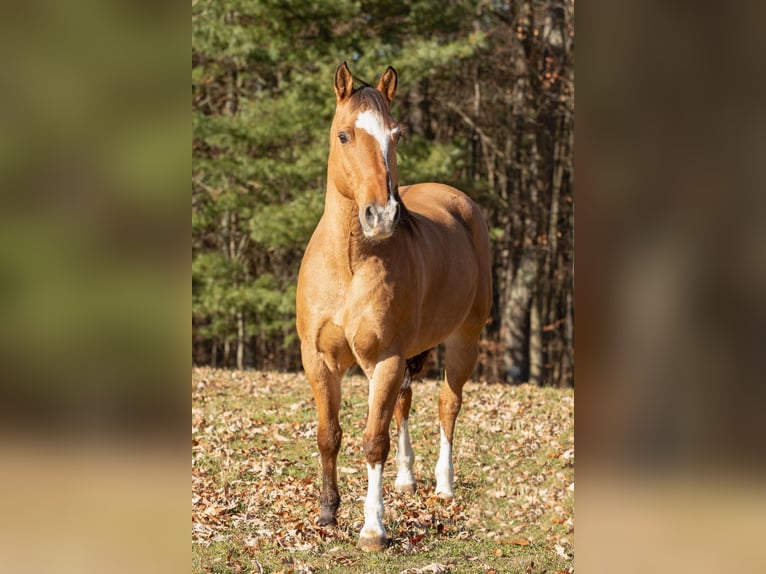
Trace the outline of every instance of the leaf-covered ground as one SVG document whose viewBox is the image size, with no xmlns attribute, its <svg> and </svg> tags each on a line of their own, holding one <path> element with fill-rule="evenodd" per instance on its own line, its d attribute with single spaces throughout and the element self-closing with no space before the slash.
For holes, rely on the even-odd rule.
<svg viewBox="0 0 766 574">
<path fill-rule="evenodd" d="M 431 380 L 413 382 L 413 405 L 410 424 L 418 490 L 413 496 L 394 492 L 396 427 L 391 427 L 392 449 L 384 471 L 385 524 L 392 543 L 382 554 L 366 554 L 354 547 L 363 521 L 363 502 L 366 492 L 366 470 L 361 445 L 367 397 L 367 380 L 359 377 L 344 378 L 341 423 L 345 434 L 338 461 L 341 501 L 337 529 L 316 526 L 319 506 L 320 466 L 316 440 L 316 413 L 308 384 L 303 375 L 198 368 L 192 371 L 192 515 L 193 573 L 307 572 L 411 573 L 442 572 L 507 572 L 542 573 L 573 572 L 574 430 L 574 402 L 572 390 L 476 383 L 467 383 L 454 444 L 455 497 L 451 502 L 435 498 L 433 470 L 438 456 L 439 435 L 436 399 L 440 382 Z"/>
</svg>

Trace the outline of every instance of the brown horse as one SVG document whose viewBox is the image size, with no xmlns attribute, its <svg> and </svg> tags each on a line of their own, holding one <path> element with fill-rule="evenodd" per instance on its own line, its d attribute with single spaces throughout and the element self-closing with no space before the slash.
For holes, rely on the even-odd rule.
<svg viewBox="0 0 766 574">
<path fill-rule="evenodd" d="M 426 351 L 444 341 L 446 351 L 445 378 L 439 395 L 440 453 L 436 468 L 436 495 L 453 497 L 452 442 L 456 417 L 461 407 L 463 385 L 474 370 L 477 357 L 477 343 L 490 310 L 492 293 L 487 225 L 478 207 L 463 193 L 446 185 L 427 183 L 398 188 L 396 148 L 400 132 L 389 111 L 397 84 L 396 70 L 389 66 L 376 87 L 353 88 L 353 77 L 345 63 L 336 70 L 334 83 L 337 105 L 331 128 L 327 188 L 324 213 L 306 249 L 299 275 L 297 293 L 297 328 L 301 343 L 302 360 L 318 410 L 317 441 L 321 457 L 323 479 L 319 525 L 335 525 L 340 498 L 337 487 L 336 462 L 342 435 L 339 419 L 342 374 L 356 362 L 369 380 L 368 411 L 363 438 L 368 474 L 368 490 L 359 545 L 364 550 L 381 550 L 387 542 L 383 523 L 382 472 L 390 448 L 389 431 L 391 418 L 395 415 L 398 428 L 396 491 L 414 492 L 413 455 L 407 426 L 411 400 L 410 376 Z"/>
</svg>

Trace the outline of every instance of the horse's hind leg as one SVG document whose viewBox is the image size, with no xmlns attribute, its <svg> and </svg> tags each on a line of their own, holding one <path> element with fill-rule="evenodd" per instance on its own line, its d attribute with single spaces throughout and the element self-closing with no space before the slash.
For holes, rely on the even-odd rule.
<svg viewBox="0 0 766 574">
<path fill-rule="evenodd" d="M 472 332 L 469 334 L 457 332 L 445 341 L 445 380 L 441 388 L 439 396 L 440 444 L 440 453 L 435 470 L 436 480 L 436 495 L 443 498 L 452 498 L 454 473 L 452 461 L 452 450 L 455 422 L 462 404 L 462 390 L 466 381 L 471 375 L 475 366 L 478 353 L 478 335 Z"/>
<path fill-rule="evenodd" d="M 398 435 L 396 460 L 398 469 L 395 484 L 395 491 L 406 493 L 414 493 L 416 489 L 416 482 L 412 470 L 414 459 L 408 424 L 412 395 L 411 380 L 423 370 L 425 361 L 431 350 L 427 350 L 407 360 L 404 382 L 396 403 L 394 414 L 397 424 Z"/>
<path fill-rule="evenodd" d="M 410 377 L 409 372 L 405 377 L 405 385 L 399 394 L 395 408 L 394 415 L 396 420 L 398 433 L 396 459 L 398 469 L 395 484 L 395 490 L 399 492 L 414 493 L 416 489 L 416 485 L 412 469 L 414 458 L 408 426 L 408 420 L 411 406 L 412 390 L 407 379 Z"/>
<path fill-rule="evenodd" d="M 336 525 L 336 514 L 340 501 L 337 483 L 337 456 L 341 445 L 342 431 L 339 421 L 339 412 L 341 396 L 340 385 L 342 373 L 332 372 L 317 354 L 306 352 L 303 358 L 304 368 L 312 390 L 318 414 L 317 445 L 320 453 L 322 469 L 322 489 L 320 497 L 320 515 L 317 525 Z"/>
</svg>

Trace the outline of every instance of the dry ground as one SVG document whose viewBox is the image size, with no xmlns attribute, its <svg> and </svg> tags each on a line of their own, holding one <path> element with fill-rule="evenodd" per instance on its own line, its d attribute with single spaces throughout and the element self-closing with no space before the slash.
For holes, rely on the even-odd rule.
<svg viewBox="0 0 766 574">
<path fill-rule="evenodd" d="M 192 532 L 193 572 L 411 572 L 509 572 L 542 573 L 573 572 L 574 431 L 573 426 L 574 397 L 571 390 L 477 383 L 467 383 L 455 438 L 455 500 L 445 502 L 433 496 L 435 481 L 432 472 L 438 456 L 439 434 L 436 401 L 439 381 L 430 380 L 415 382 L 410 424 L 418 489 L 414 496 L 394 493 L 395 465 L 393 459 L 396 431 L 392 424 L 392 449 L 384 475 L 385 524 L 392 544 L 381 554 L 365 554 L 354 547 L 363 521 L 362 506 L 366 490 L 366 474 L 361 442 L 366 406 L 367 381 L 360 377 L 344 379 L 341 423 L 345 434 L 339 458 L 339 487 L 342 499 L 336 529 L 317 527 L 320 482 L 319 459 L 315 440 L 316 416 L 310 391 L 304 375 L 198 368 L 192 372 Z"/>
</svg>

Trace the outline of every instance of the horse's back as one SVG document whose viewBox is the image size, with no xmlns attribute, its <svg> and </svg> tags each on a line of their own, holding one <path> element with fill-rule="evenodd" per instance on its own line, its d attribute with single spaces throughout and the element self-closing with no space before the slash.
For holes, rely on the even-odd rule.
<svg viewBox="0 0 766 574">
<path fill-rule="evenodd" d="M 445 223 L 448 218 L 457 218 L 467 222 L 476 218 L 476 214 L 480 213 L 474 202 L 461 191 L 449 185 L 437 183 L 421 183 L 407 186 L 402 186 L 399 190 L 400 196 L 407 209 L 436 222 Z"/>
<path fill-rule="evenodd" d="M 466 194 L 451 186 L 438 183 L 423 183 L 400 187 L 399 191 L 401 199 L 410 213 L 415 214 L 420 232 L 427 236 L 444 236 L 443 229 L 452 230 L 448 235 L 462 240 L 450 239 L 448 244 L 444 245 L 441 240 L 436 240 L 441 252 L 435 257 L 449 261 L 451 279 L 458 277 L 466 279 L 465 273 L 472 268 L 476 271 L 473 313 L 482 323 L 488 314 L 491 305 L 492 291 L 490 247 L 487 225 L 481 210 Z"/>
<path fill-rule="evenodd" d="M 399 191 L 401 199 L 408 211 L 422 217 L 424 222 L 437 233 L 444 227 L 452 228 L 459 225 L 465 228 L 471 240 L 471 247 L 480 263 L 480 274 L 489 274 L 489 240 L 486 222 L 478 206 L 463 192 L 451 186 L 438 183 L 422 183 L 401 187 Z"/>
</svg>

